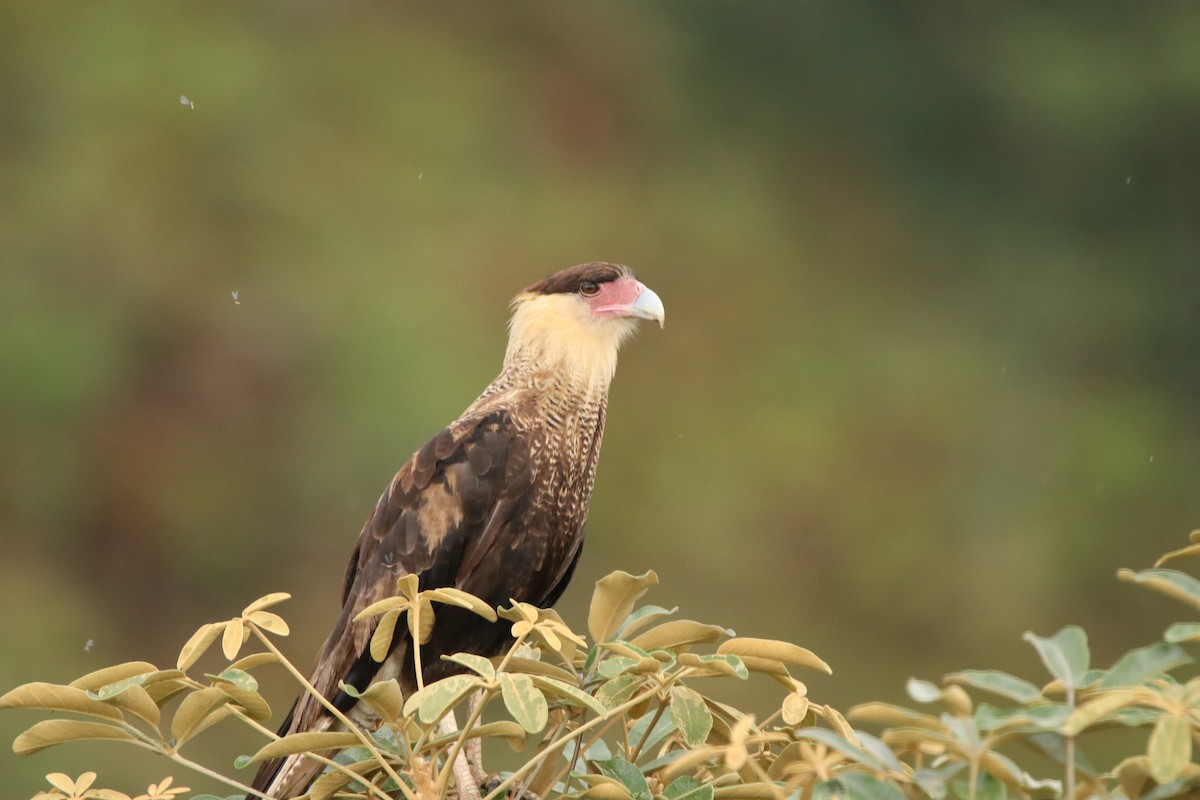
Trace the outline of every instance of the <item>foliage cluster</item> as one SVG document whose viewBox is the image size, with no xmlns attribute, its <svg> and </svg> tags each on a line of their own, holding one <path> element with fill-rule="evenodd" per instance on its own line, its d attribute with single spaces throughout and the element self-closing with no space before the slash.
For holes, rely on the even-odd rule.
<svg viewBox="0 0 1200 800">
<path fill-rule="evenodd" d="M 1200 676 L 1183 682 L 1170 674 L 1193 660 L 1181 645 L 1200 640 L 1200 621 L 1177 622 L 1157 641 L 1124 654 L 1109 669 L 1092 668 L 1086 633 L 1073 625 L 1048 638 L 1026 633 L 1051 679 L 1045 685 L 996 670 L 969 670 L 947 675 L 941 685 L 913 679 L 907 689 L 917 709 L 873 701 L 841 712 L 812 698 L 793 669 L 831 671 L 815 653 L 789 642 L 737 636 L 725 627 L 675 617 L 677 609 L 638 604 L 658 577 L 615 572 L 596 583 L 584 635 L 571 629 L 557 613 L 522 603 L 494 609 L 471 595 L 448 589 L 420 590 L 412 576 L 400 579 L 397 595 L 362 611 L 380 619 L 370 649 L 383 659 L 402 617 L 416 643 L 428 641 L 439 603 L 465 607 L 489 619 L 510 621 L 514 644 L 498 658 L 452 654 L 463 672 L 426 685 L 420 678 L 420 649 L 413 647 L 420 688 L 406 698 L 394 680 L 376 683 L 358 697 L 380 721 L 375 730 L 363 730 L 327 703 L 344 730 L 279 737 L 262 724 L 272 715 L 252 672 L 278 662 L 310 692 L 315 691 L 270 638 L 288 633 L 287 623 L 269 608 L 287 599 L 283 593 L 261 597 L 232 619 L 202 626 L 185 645 L 174 669 L 134 661 L 93 672 L 67 684 L 27 683 L 0 697 L 0 708 L 32 708 L 73 715 L 38 722 L 15 739 L 14 752 L 25 755 L 65 742 L 109 739 L 153 751 L 252 796 L 248 786 L 184 755 L 186 744 L 220 722 L 247 724 L 269 740 L 258 752 L 237 759 L 237 769 L 289 754 L 306 753 L 328 767 L 310 790 L 310 800 L 432 800 L 456 794 L 451 765 L 472 739 L 506 743 L 521 754 L 520 765 L 489 786 L 485 798 L 566 796 L 599 800 L 906 800 L 1098 797 L 1155 800 L 1185 795 L 1200 787 L 1200 766 L 1192 761 L 1193 742 L 1200 740 Z M 1163 556 L 1152 570 L 1118 572 L 1120 579 L 1151 588 L 1200 610 L 1200 579 L 1162 565 L 1175 559 L 1200 555 L 1200 530 L 1188 546 Z M 167 778 L 136 797 L 95 787 L 95 773 L 74 778 L 54 772 L 37 800 L 172 800 L 190 791 Z M 1116 727 L 1146 729 L 1145 746 L 1106 767 L 1095 766 L 1082 747 L 1094 732 Z M 760 716 L 722 702 L 719 689 L 756 673 L 782 686 L 779 704 Z M 216 643 L 230 664 L 218 673 L 188 674 Z M 1058 766 L 1058 776 L 1039 779 L 1017 754 L 1031 752 Z M 438 722 L 458 709 L 466 723 L 454 735 L 441 732 Z M 242 655 L 252 640 L 262 649 Z"/>
</svg>

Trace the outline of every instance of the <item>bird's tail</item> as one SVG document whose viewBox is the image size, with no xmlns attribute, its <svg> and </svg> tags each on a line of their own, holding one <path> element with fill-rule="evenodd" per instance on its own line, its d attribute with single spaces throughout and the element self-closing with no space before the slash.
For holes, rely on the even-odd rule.
<svg viewBox="0 0 1200 800">
<path fill-rule="evenodd" d="M 321 763 L 301 755 L 291 755 L 271 760 L 263 763 L 255 777 L 252 788 L 267 795 L 274 800 L 290 800 L 305 793 L 324 767 Z M 331 717 L 321 717 L 308 729 L 312 732 L 328 731 L 334 721 Z M 278 732 L 282 736 L 291 733 L 293 717 L 296 712 L 295 705 Z M 251 800 L 252 796 L 248 796 L 246 800 Z"/>
</svg>

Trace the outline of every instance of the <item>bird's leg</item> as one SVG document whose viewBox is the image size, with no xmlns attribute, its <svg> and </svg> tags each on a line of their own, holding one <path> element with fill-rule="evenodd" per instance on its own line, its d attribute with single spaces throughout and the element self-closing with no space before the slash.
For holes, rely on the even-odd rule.
<svg viewBox="0 0 1200 800">
<path fill-rule="evenodd" d="M 452 770 L 456 783 L 460 800 L 481 800 L 479 786 L 468 762 L 465 750 L 460 749 L 452 766 Z M 459 731 L 454 711 L 450 710 L 439 723 L 439 733 L 448 736 L 455 736 Z"/>
<path fill-rule="evenodd" d="M 489 778 L 482 766 L 482 737 L 475 737 L 467 740 L 465 747 L 466 756 L 477 786 L 483 787 L 488 784 Z M 472 696 L 469 708 L 469 718 L 478 720 L 479 708 L 485 698 L 482 690 L 477 690 Z"/>
</svg>

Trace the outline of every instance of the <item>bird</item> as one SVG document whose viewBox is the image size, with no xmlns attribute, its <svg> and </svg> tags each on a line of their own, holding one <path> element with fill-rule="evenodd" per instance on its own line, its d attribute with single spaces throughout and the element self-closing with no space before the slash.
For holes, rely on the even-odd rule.
<svg viewBox="0 0 1200 800">
<path fill-rule="evenodd" d="M 663 301 L 625 265 L 596 261 L 561 270 L 527 287 L 513 298 L 507 345 L 499 374 L 458 418 L 430 439 L 403 464 L 367 518 L 345 573 L 340 614 L 318 654 L 308 682 L 342 712 L 351 712 L 357 699 L 339 688 L 340 681 L 362 693 L 376 680 L 395 678 L 406 696 L 418 687 L 408 626 L 397 626 L 389 654 L 381 663 L 372 656 L 369 645 L 379 618 L 356 618 L 370 604 L 397 594 L 397 579 L 415 574 L 420 590 L 450 587 L 473 594 L 493 607 L 516 601 L 550 608 L 566 589 L 580 556 L 618 351 L 644 319 L 666 324 Z M 442 605 L 429 641 L 420 647 L 423 681 L 433 682 L 463 669 L 441 656 L 464 652 L 492 658 L 513 642 L 507 624 L 487 620 L 463 608 Z M 323 766 L 298 754 L 262 763 L 252 787 L 272 798 L 292 798 L 306 791 Z M 336 729 L 336 721 L 312 694 L 302 692 L 280 730 L 280 735 Z"/>
</svg>

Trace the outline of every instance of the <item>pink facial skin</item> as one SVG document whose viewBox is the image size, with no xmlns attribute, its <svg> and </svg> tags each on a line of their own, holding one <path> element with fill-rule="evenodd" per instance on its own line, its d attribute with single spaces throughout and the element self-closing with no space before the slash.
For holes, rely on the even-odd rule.
<svg viewBox="0 0 1200 800">
<path fill-rule="evenodd" d="M 656 320 L 664 324 L 665 312 L 660 297 L 634 278 L 622 278 L 617 280 L 599 284 L 599 291 L 595 296 L 585 299 L 595 316 L 599 318 L 624 317 L 633 317 Z"/>
</svg>

